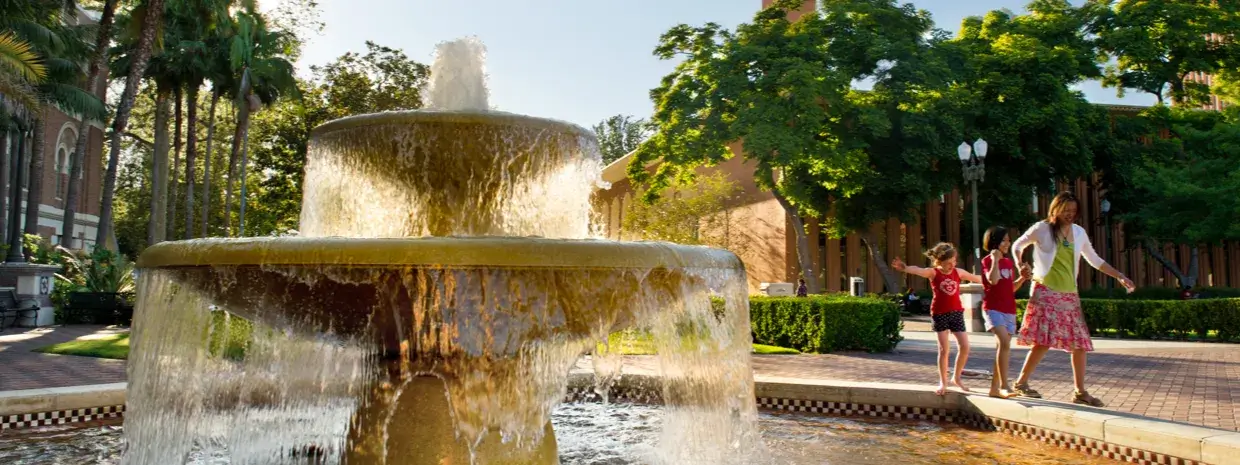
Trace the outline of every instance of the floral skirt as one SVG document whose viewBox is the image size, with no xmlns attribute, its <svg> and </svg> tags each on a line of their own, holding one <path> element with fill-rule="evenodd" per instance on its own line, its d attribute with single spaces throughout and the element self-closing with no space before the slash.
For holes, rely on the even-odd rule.
<svg viewBox="0 0 1240 465">
<path fill-rule="evenodd" d="M 1085 322 L 1079 296 L 1076 292 L 1058 292 L 1036 283 L 1028 303 L 1017 342 L 1021 346 L 1040 345 L 1066 351 L 1080 349 L 1094 351 L 1089 330 Z"/>
</svg>

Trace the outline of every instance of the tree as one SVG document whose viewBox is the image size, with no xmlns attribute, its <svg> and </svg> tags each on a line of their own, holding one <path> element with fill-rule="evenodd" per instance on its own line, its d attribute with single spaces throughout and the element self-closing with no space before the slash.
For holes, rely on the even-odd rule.
<svg viewBox="0 0 1240 465">
<path fill-rule="evenodd" d="M 676 189 L 672 195 L 663 195 L 653 202 L 631 202 L 625 212 L 622 229 L 636 233 L 644 240 L 661 241 L 694 245 L 705 245 L 727 249 L 739 255 L 743 255 L 749 243 L 739 231 L 745 225 L 737 224 L 729 213 L 729 205 L 736 201 L 741 192 L 739 186 L 723 173 L 699 175 L 689 184 Z"/>
<path fill-rule="evenodd" d="M 1145 244 L 1149 253 L 1177 278 L 1183 288 L 1196 287 L 1198 272 L 1198 247 L 1203 244 L 1216 244 L 1240 239 L 1240 199 L 1240 158 L 1240 111 L 1221 112 L 1156 106 L 1127 124 L 1132 125 L 1121 133 L 1129 137 L 1122 161 L 1117 163 L 1111 176 L 1107 197 L 1122 220 L 1127 233 Z M 1190 257 L 1186 267 L 1178 266 L 1162 255 L 1158 246 L 1164 242 L 1190 246 Z M 1164 129 L 1168 137 L 1159 137 Z"/>
<path fill-rule="evenodd" d="M 616 115 L 603 120 L 592 128 L 597 137 L 604 164 L 609 164 L 621 158 L 634 150 L 649 136 L 650 125 L 645 119 L 638 119 L 628 115 Z"/>
<path fill-rule="evenodd" d="M 83 119 L 78 126 L 78 135 L 74 148 L 69 175 L 69 183 L 65 200 L 65 208 L 62 229 L 61 244 L 72 247 L 75 232 L 77 207 L 81 193 L 86 153 L 90 131 L 89 120 Z M 113 36 L 113 24 L 118 0 L 105 0 L 102 7 L 101 18 L 98 25 L 94 53 L 88 66 L 87 79 L 82 87 L 90 93 L 98 95 L 106 84 L 106 78 L 103 74 L 103 65 L 107 62 L 109 45 Z"/>
<path fill-rule="evenodd" d="M 1240 30 L 1240 3 L 1214 0 L 1090 0 L 1091 5 L 1098 13 L 1093 29 L 1100 39 L 1101 49 L 1116 59 L 1116 64 L 1107 69 L 1104 85 L 1115 88 L 1121 97 L 1128 88 L 1155 95 L 1159 102 L 1198 107 L 1209 100 L 1209 85 L 1189 78 L 1194 73 L 1212 74 L 1220 70 L 1233 70 L 1240 67 L 1240 45 L 1229 39 L 1223 41 L 1223 35 Z"/>
<path fill-rule="evenodd" d="M 1086 8 L 1075 8 L 1063 0 L 1040 0 L 1029 3 L 1029 14 L 1015 15 L 1006 11 L 991 11 L 983 17 L 966 17 L 955 39 L 935 45 L 951 66 L 958 101 L 954 110 L 964 119 L 965 131 L 953 145 L 982 138 L 989 142 L 985 181 L 978 184 L 980 223 L 1022 227 L 1034 219 L 1029 211 L 1030 191 L 1049 192 L 1055 179 L 1072 180 L 1088 176 L 1094 171 L 1093 160 L 1111 141 L 1107 111 L 1087 101 L 1082 93 L 1071 88 L 1077 83 L 1102 76 L 1095 46 L 1086 31 L 1095 13 Z M 964 243 L 972 243 L 972 228 L 965 228 Z M 954 168 L 950 174 L 955 180 L 963 180 Z M 958 162 L 944 160 L 956 167 Z M 953 146 L 947 153 L 956 154 Z"/>
<path fill-rule="evenodd" d="M 888 0 L 827 0 L 819 2 L 820 10 L 790 23 L 786 12 L 801 7 L 801 1 L 783 0 L 756 15 L 752 23 L 739 25 L 735 33 L 711 23 L 702 27 L 676 26 L 663 35 L 655 54 L 664 60 L 680 56 L 685 60 L 650 93 L 658 106 L 653 119 L 658 131 L 638 148 L 627 174 L 636 182 L 649 182 L 645 200 L 655 200 L 663 188 L 690 179 L 696 167 L 714 165 L 733 156 L 727 145 L 743 140 L 744 156 L 755 164 L 755 183 L 771 192 L 791 220 L 797 240 L 798 261 L 807 278 L 818 274 L 811 258 L 803 218 L 824 216 L 824 198 L 840 199 L 859 194 L 869 181 L 871 162 L 866 140 L 857 134 L 864 127 L 877 129 L 889 123 L 882 119 L 874 98 L 851 88 L 855 81 L 883 77 L 894 63 L 916 55 L 924 46 L 931 24 L 928 13 Z M 810 292 L 818 292 L 818 279 L 807 279 Z M 649 174 L 644 166 L 661 159 L 659 167 Z M 880 269 L 886 269 L 885 262 L 875 260 Z"/>
<path fill-rule="evenodd" d="M 162 18 L 164 7 L 164 0 L 147 0 L 133 16 L 142 18 L 140 31 L 136 49 L 128 70 L 125 88 L 117 105 L 109 141 L 109 156 L 101 200 L 101 213 L 96 239 L 96 246 L 110 247 L 113 236 L 113 203 L 121 153 L 121 140 L 126 132 L 131 111 L 157 35 L 162 25 Z"/>
</svg>

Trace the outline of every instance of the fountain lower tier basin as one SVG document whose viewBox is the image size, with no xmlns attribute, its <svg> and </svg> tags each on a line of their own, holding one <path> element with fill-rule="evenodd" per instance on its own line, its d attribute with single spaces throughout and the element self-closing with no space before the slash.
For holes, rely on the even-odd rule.
<svg viewBox="0 0 1240 465">
<path fill-rule="evenodd" d="M 407 111 L 352 116 L 327 123 L 314 129 L 308 149 L 301 226 L 302 233 L 309 236 L 400 237 L 470 235 L 538 235 L 550 237 L 585 237 L 590 194 L 602 164 L 594 134 L 571 123 L 499 112 Z M 556 206 L 546 206 L 550 196 Z"/>
<path fill-rule="evenodd" d="M 391 356 L 402 355 L 404 359 L 501 358 L 516 355 L 524 344 L 534 341 L 572 340 L 605 335 L 609 331 L 629 327 L 647 314 L 663 310 L 696 289 L 707 287 L 712 277 L 744 269 L 734 254 L 714 249 L 667 244 L 521 238 L 427 238 L 399 239 L 269 238 L 228 240 L 208 239 L 162 243 L 147 249 L 137 263 L 142 272 L 157 270 L 179 285 L 187 286 L 212 303 L 244 318 L 282 329 L 373 340 Z"/>
</svg>

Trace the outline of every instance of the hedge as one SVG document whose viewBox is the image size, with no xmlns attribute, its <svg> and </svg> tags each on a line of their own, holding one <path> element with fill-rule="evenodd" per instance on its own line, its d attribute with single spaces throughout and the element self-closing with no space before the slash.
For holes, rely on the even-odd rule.
<svg viewBox="0 0 1240 465">
<path fill-rule="evenodd" d="M 1240 298 L 1221 299 L 1165 300 L 1082 299 L 1082 307 L 1087 325 L 1095 336 L 1105 330 L 1114 331 L 1116 336 L 1146 339 L 1186 339 L 1191 333 L 1200 339 L 1206 339 L 1210 332 L 1216 332 L 1217 340 L 1224 342 L 1233 341 L 1240 342 Z M 1022 321 L 1027 301 L 1018 300 L 1018 321 Z"/>
<path fill-rule="evenodd" d="M 822 353 L 843 350 L 863 350 L 871 352 L 891 351 L 902 339 L 900 332 L 903 326 L 898 305 L 891 300 L 877 297 L 856 297 L 835 295 L 804 297 L 766 297 L 756 296 L 750 298 L 750 317 L 756 343 L 797 349 L 803 352 Z"/>
</svg>

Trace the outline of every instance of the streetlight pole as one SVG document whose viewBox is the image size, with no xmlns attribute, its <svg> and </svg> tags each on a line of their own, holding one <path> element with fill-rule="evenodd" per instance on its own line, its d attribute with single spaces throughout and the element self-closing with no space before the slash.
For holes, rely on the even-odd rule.
<svg viewBox="0 0 1240 465">
<path fill-rule="evenodd" d="M 971 147 L 966 141 L 958 147 L 958 155 L 963 167 L 964 180 L 971 185 L 972 207 L 972 232 L 974 257 L 973 264 L 973 272 L 978 273 L 981 255 L 978 210 L 978 204 L 977 183 L 984 181 L 984 161 L 988 148 L 987 142 L 980 138 Z"/>
</svg>

